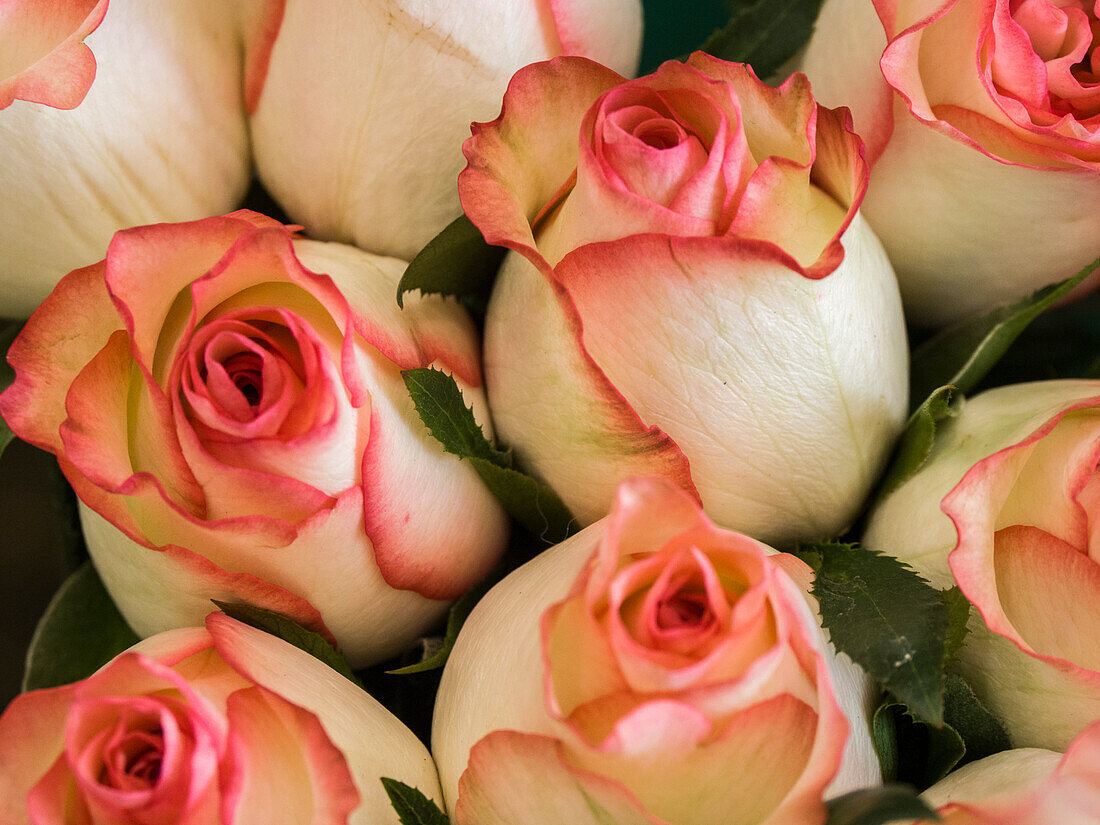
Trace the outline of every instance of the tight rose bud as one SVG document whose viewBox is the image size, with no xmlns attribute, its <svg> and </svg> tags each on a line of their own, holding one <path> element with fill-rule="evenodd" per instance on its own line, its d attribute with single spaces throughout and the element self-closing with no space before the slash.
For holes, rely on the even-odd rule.
<svg viewBox="0 0 1100 825">
<path fill-rule="evenodd" d="M 641 3 L 637 0 L 350 0 L 267 0 L 265 34 L 278 33 L 250 124 L 260 179 L 291 217 L 316 238 L 348 242 L 371 251 L 409 259 L 461 212 L 453 183 L 463 165 L 459 148 L 472 120 L 492 118 L 510 76 L 523 65 L 565 53 L 590 57 L 628 73 L 635 72 L 641 43 Z"/>
<path fill-rule="evenodd" d="M 1034 748 L 1005 751 L 964 766 L 927 790 L 922 797 L 936 808 L 940 825 L 1100 825 L 1100 724 L 1094 724 L 1077 736 L 1065 754 Z M 899 822 L 894 825 L 932 825 L 928 819 L 917 822 Z"/>
<path fill-rule="evenodd" d="M 941 588 L 957 584 L 976 609 L 958 667 L 982 699 L 1003 722 L 1015 747 L 1040 747 L 1063 750 L 1082 728 L 1100 718 L 1100 476 L 1100 381 L 1056 381 L 1001 387 L 968 400 L 959 416 L 941 428 L 926 464 L 873 512 L 863 542 L 869 547 L 899 557 Z"/>
<path fill-rule="evenodd" d="M 1053 281 L 1068 277 L 1100 255 L 1100 44 L 1100 11 L 1092 0 L 831 0 L 824 5 L 801 65 L 812 80 L 816 96 L 827 105 L 851 107 L 858 132 L 867 140 L 873 175 L 863 210 L 896 268 L 908 319 L 921 325 L 942 325 L 1023 295 Z"/>
<path fill-rule="evenodd" d="M 514 77 L 497 122 L 478 125 L 463 148 L 470 163 L 458 181 L 464 209 L 489 242 L 511 248 L 492 296 L 485 332 L 486 381 L 499 434 L 556 491 L 584 524 L 606 514 L 618 480 L 631 475 L 663 475 L 697 496 L 715 521 L 774 543 L 837 535 L 853 520 L 904 422 L 907 393 L 906 341 L 895 278 L 881 248 L 857 212 L 867 180 L 860 140 L 848 129 L 846 114 L 817 106 L 802 75 L 774 89 L 759 82 L 748 67 L 697 54 L 686 64 L 667 62 L 654 74 L 630 82 L 588 60 L 565 58 L 524 68 Z"/>
<path fill-rule="evenodd" d="M 714 527 L 687 494 L 660 479 L 632 479 L 621 485 L 611 515 L 535 559 L 498 584 L 477 606 L 460 633 L 441 681 L 433 722 L 433 751 L 455 825 L 592 825 L 605 822 L 674 825 L 752 825 L 824 821 L 823 797 L 879 781 L 879 769 L 866 722 L 870 680 L 827 645 L 807 597 L 810 569 L 792 556 L 779 555 L 746 536 Z"/>
<path fill-rule="evenodd" d="M 18 696 L 0 718 L 0 820 L 7 825 L 91 822 L 101 825 L 269 825 L 276 822 L 369 825 L 398 822 L 379 780 L 385 775 L 416 787 L 430 797 L 439 798 L 437 777 L 428 752 L 409 730 L 365 692 L 299 648 L 220 614 L 211 614 L 204 628 L 177 629 L 151 638 L 120 655 L 84 682 Z"/>
<path fill-rule="evenodd" d="M 19 436 L 55 454 L 82 502 L 82 519 L 92 559 L 129 624 L 142 636 L 202 621 L 213 597 L 268 607 L 332 635 L 355 665 L 388 657 L 413 640 L 445 611 L 448 602 L 488 573 L 504 544 L 507 518 L 469 465 L 446 453 L 422 425 L 399 371 L 435 364 L 453 374 L 484 421 L 475 329 L 457 305 L 434 297 L 399 310 L 393 298 L 404 263 L 343 246 L 296 239 L 286 227 L 256 213 L 244 212 L 195 222 L 135 228 L 115 235 L 104 261 L 67 275 L 30 320 L 8 354 L 17 379 L 0 398 L 0 412 Z"/>
<path fill-rule="evenodd" d="M 114 232 L 136 225 L 201 218 L 235 208 L 248 185 L 250 166 L 242 88 L 244 74 L 238 4 L 221 0 L 113 0 L 94 3 L 12 0 L 0 12 L 0 108 L 13 95 L 18 99 L 0 111 L 0 308 L 0 316 L 28 316 L 66 272 L 98 261 Z M 32 58 L 52 47 L 47 55 L 25 68 Z"/>
</svg>

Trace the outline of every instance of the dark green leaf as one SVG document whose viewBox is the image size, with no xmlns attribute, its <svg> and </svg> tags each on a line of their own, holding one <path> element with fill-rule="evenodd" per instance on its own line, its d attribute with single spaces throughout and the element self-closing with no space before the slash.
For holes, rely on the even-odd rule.
<svg viewBox="0 0 1100 825">
<path fill-rule="evenodd" d="M 1098 258 L 1075 275 L 1061 282 L 1049 285 L 1013 303 L 996 307 L 978 316 L 943 330 L 914 351 L 911 369 L 911 399 L 924 399 L 938 386 L 953 385 L 964 393 L 970 392 L 1003 355 L 1012 343 L 1034 319 L 1082 282 L 1100 263 Z"/>
<path fill-rule="evenodd" d="M 462 626 L 477 603 L 499 579 L 495 571 L 461 596 L 450 609 L 445 634 L 439 647 L 429 652 L 418 663 L 386 672 L 396 675 L 403 675 L 433 670 L 444 666 L 450 654 Z"/>
<path fill-rule="evenodd" d="M 823 0 L 757 0 L 751 3 L 739 3 L 729 23 L 710 37 L 700 49 L 727 61 L 749 63 L 760 78 L 766 78 L 774 73 L 802 47 L 810 37 Z"/>
<path fill-rule="evenodd" d="M 492 288 L 496 273 L 507 251 L 504 247 L 488 246 L 478 228 L 463 214 L 450 224 L 415 256 L 405 271 L 398 286 L 397 299 L 399 306 L 403 306 L 403 297 L 406 292 L 419 289 L 424 294 L 438 294 L 457 297 L 465 304 L 483 312 Z"/>
<path fill-rule="evenodd" d="M 837 649 L 845 653 L 923 719 L 938 725 L 943 721 L 943 666 L 948 617 L 946 605 L 940 593 L 898 559 L 856 545 L 840 544 L 800 545 L 796 554 L 820 554 L 820 564 L 815 573 L 813 592 L 819 603 L 823 623 Z"/>
<path fill-rule="evenodd" d="M 970 613 L 970 604 L 957 586 L 941 591 L 947 610 L 948 621 L 945 642 L 944 668 L 951 664 L 967 636 L 967 625 Z"/>
<path fill-rule="evenodd" d="M 952 386 L 941 386 L 929 395 L 920 406 L 910 417 L 895 449 L 892 460 L 876 494 L 878 499 L 883 498 L 913 476 L 924 464 L 931 453 L 940 423 L 958 414 L 961 398 Z"/>
<path fill-rule="evenodd" d="M 916 794 L 913 788 L 905 785 L 887 784 L 887 785 L 854 791 L 826 802 L 828 813 L 826 825 L 880 825 L 901 819 L 926 819 L 939 822 L 938 817 Z"/>
<path fill-rule="evenodd" d="M 12 342 L 22 328 L 23 321 L 9 321 L 0 326 L 0 392 L 7 389 L 15 379 L 14 369 L 7 363 L 6 354 Z M 7 423 L 0 416 L 0 456 L 15 437 Z"/>
<path fill-rule="evenodd" d="M 965 762 L 970 762 L 1013 747 L 1007 733 L 997 717 L 980 701 L 966 681 L 956 674 L 948 672 L 945 683 L 945 722 L 958 732 L 965 744 Z"/>
<path fill-rule="evenodd" d="M 319 634 L 303 627 L 291 619 L 279 613 L 245 604 L 224 602 L 216 600 L 211 600 L 225 614 L 244 623 L 278 637 L 315 657 L 357 685 L 362 686 L 343 656 L 327 641 Z"/>
<path fill-rule="evenodd" d="M 878 751 L 885 779 L 889 781 L 899 780 L 924 790 L 945 776 L 963 759 L 966 748 L 961 735 L 948 724 L 935 726 L 915 718 L 904 705 L 889 697 L 879 707 L 872 718 L 872 732 L 877 747 L 886 746 Z"/>
<path fill-rule="evenodd" d="M 512 452 L 496 449 L 484 436 L 453 379 L 444 372 L 429 368 L 407 370 L 402 373 L 421 420 L 446 451 L 470 462 L 491 492 L 498 498 L 508 513 L 533 534 L 550 543 L 559 541 L 568 536 L 575 525 L 572 515 L 554 491 L 543 482 L 512 467 Z"/>
<path fill-rule="evenodd" d="M 28 652 L 23 682 L 23 691 L 55 687 L 84 679 L 115 656 L 139 641 L 118 611 L 90 562 L 86 562 L 66 579 L 53 597 L 37 627 Z"/>
<path fill-rule="evenodd" d="M 402 825 L 449 825 L 449 819 L 436 803 L 428 798 L 420 791 L 394 779 L 383 777 L 381 781 Z"/>
</svg>

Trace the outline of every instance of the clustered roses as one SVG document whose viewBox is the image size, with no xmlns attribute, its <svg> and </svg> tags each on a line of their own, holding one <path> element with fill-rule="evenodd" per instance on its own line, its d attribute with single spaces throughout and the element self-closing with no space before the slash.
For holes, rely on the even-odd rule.
<svg viewBox="0 0 1100 825">
<path fill-rule="evenodd" d="M 1100 380 L 1053 381 L 997 388 L 957 403 L 917 469 L 861 515 L 912 408 L 905 322 L 937 328 L 1070 275 L 1100 255 L 1100 0 L 827 0 L 795 74 L 767 85 L 748 67 L 699 52 L 636 79 L 642 17 L 639 0 L 435 0 L 380 2 L 277 0 L 9 0 L 0 16 L 0 312 L 30 317 L 7 355 L 16 377 L 0 397 L 0 413 L 17 436 L 54 454 L 79 498 L 83 534 L 97 573 L 140 641 L 81 682 L 19 696 L 0 717 L 0 824 L 397 823 L 380 777 L 399 780 L 445 807 L 455 825 L 823 825 L 831 798 L 884 780 L 870 723 L 883 691 L 828 639 L 806 562 L 777 548 L 837 537 L 860 524 L 864 546 L 904 561 L 939 589 L 957 586 L 974 611 L 952 667 L 1003 726 L 1013 747 L 955 770 L 924 795 L 949 825 L 1098 825 L 1100 788 Z M 438 431 L 458 417 L 454 408 L 420 409 L 405 382 L 411 369 L 444 372 L 483 434 L 514 448 L 505 457 L 556 492 L 581 530 L 503 577 L 469 614 L 442 674 L 432 720 L 432 752 L 361 688 L 298 647 L 210 608 L 212 599 L 274 612 L 318 634 L 359 668 L 403 653 L 505 556 L 510 521 L 481 470 Z M 481 327 L 455 298 L 421 292 L 394 300 L 409 259 L 462 213 L 489 244 L 507 248 Z M 294 225 L 238 206 L 254 172 Z"/>
</svg>

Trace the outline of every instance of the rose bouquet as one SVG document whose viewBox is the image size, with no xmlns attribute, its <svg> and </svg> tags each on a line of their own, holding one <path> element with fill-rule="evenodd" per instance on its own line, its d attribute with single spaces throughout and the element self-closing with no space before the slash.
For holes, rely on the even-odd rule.
<svg viewBox="0 0 1100 825">
<path fill-rule="evenodd" d="M 1100 299 L 1089 294 L 1100 258 L 1100 4 L 1092 0 L 696 0 L 673 13 L 648 0 L 396 0 L 392 2 L 9 0 L 0 6 L 0 308 L 6 364 L 0 374 L 0 561 L 31 571 L 0 578 L 4 604 L 36 627 L 8 656 L 23 680 L 0 714 L 0 825 L 215 823 L 502 825 L 1100 825 Z M 37 516 L 47 535 L 28 538 L 20 526 Z"/>
</svg>

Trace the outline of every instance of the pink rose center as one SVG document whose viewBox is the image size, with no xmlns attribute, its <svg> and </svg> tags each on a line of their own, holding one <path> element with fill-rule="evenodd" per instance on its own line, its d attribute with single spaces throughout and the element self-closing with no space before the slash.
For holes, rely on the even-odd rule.
<svg viewBox="0 0 1100 825">
<path fill-rule="evenodd" d="M 239 391 L 249 406 L 255 407 L 259 404 L 263 394 L 263 358 L 253 352 L 242 352 L 231 356 L 223 363 L 222 367 L 233 384 Z"/>
<path fill-rule="evenodd" d="M 141 790 L 156 786 L 164 756 L 164 744 L 162 732 L 158 726 L 149 731 L 139 730 L 119 731 L 114 741 L 109 744 L 100 778 L 100 783 L 120 790 Z"/>
<path fill-rule="evenodd" d="M 994 20 L 996 51 L 990 66 L 992 80 L 1000 92 L 1023 103 L 1037 121 L 1046 125 L 1065 115 L 1082 121 L 1100 114 L 1100 20 L 1096 0 L 1011 0 L 1008 9 L 1010 17 L 1006 18 L 999 8 Z M 1050 118 L 1043 118 L 1042 113 L 1049 113 Z"/>
<path fill-rule="evenodd" d="M 713 616 L 710 612 L 705 593 L 680 591 L 669 598 L 659 601 L 655 617 L 656 630 L 660 631 L 673 630 L 705 624 L 708 620 L 713 621 Z"/>
</svg>

